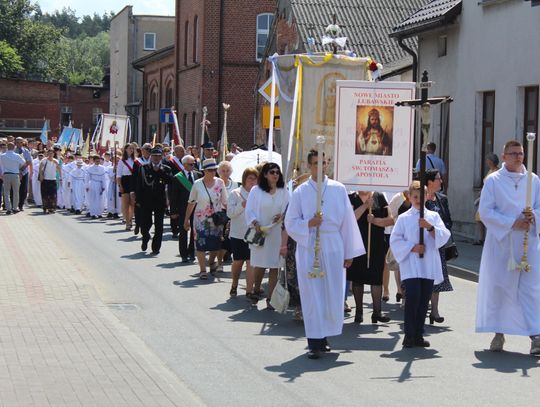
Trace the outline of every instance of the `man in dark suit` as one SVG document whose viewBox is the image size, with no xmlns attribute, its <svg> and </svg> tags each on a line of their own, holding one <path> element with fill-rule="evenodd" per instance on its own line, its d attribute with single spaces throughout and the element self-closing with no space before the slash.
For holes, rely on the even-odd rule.
<svg viewBox="0 0 540 407">
<path fill-rule="evenodd" d="M 182 160 L 184 170 L 177 172 L 169 185 L 169 194 L 171 218 L 174 218 L 181 225 L 185 216 L 186 210 L 191 189 L 194 182 L 201 176 L 195 169 L 196 161 L 194 157 L 190 155 L 185 155 Z M 188 232 L 182 227 L 179 228 L 179 251 L 183 263 L 188 263 L 194 261 L 195 255 L 193 228 L 193 213 L 190 220 L 191 226 L 189 236 L 189 245 L 188 242 Z"/>
<path fill-rule="evenodd" d="M 136 205 L 140 208 L 141 222 L 140 226 L 142 234 L 142 242 L 141 247 L 142 251 L 146 251 L 150 237 L 150 229 L 154 223 L 154 234 L 151 247 L 153 255 L 157 255 L 161 247 L 163 232 L 163 223 L 166 206 L 166 186 L 172 181 L 172 175 L 170 167 L 162 163 L 163 153 L 160 148 L 151 149 L 150 162 L 141 166 L 138 171 L 135 190 L 136 200 Z"/>
<path fill-rule="evenodd" d="M 149 143 L 145 143 L 141 148 L 141 156 L 134 160 L 131 182 L 132 182 L 131 193 L 130 192 L 131 199 L 136 201 L 136 188 L 137 180 L 140 168 L 144 165 L 149 163 L 150 157 L 150 153 L 152 149 L 152 145 Z M 135 225 L 134 234 L 137 235 L 139 234 L 141 223 L 141 211 L 140 207 L 136 205 L 134 213 L 135 221 Z"/>
<path fill-rule="evenodd" d="M 183 145 L 178 145 L 174 147 L 174 154 L 169 157 L 165 157 L 163 160 L 163 163 L 171 168 L 172 174 L 174 177 L 177 173 L 185 171 L 182 160 L 185 155 L 185 149 Z M 183 227 L 179 223 L 179 219 L 171 216 L 170 220 L 171 230 L 173 237 L 176 238 Z M 170 203 L 170 190 L 169 192 L 169 213 L 173 214 Z"/>
</svg>

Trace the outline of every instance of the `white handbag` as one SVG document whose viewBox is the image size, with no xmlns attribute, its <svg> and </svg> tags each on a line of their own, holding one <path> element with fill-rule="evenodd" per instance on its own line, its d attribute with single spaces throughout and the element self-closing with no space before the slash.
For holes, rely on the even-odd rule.
<svg viewBox="0 0 540 407">
<path fill-rule="evenodd" d="M 284 262 L 283 260 L 282 266 L 279 268 L 278 275 L 278 281 L 272 293 L 270 301 L 270 305 L 274 308 L 276 312 L 283 314 L 287 311 L 290 299 L 290 295 L 287 286 L 287 279 Z M 284 285 L 281 284 L 281 276 L 283 276 L 284 281 Z"/>
</svg>

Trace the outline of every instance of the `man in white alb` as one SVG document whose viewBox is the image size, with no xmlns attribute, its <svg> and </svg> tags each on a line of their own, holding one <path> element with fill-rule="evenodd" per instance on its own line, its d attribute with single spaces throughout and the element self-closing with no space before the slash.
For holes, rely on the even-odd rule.
<svg viewBox="0 0 540 407">
<path fill-rule="evenodd" d="M 527 336 L 531 338 L 531 354 L 540 356 L 540 245 L 538 224 L 540 220 L 540 180 L 534 173 L 532 178 L 531 211 L 526 211 L 527 172 L 523 164 L 523 146 L 518 142 L 513 140 L 506 143 L 502 156 L 504 163 L 501 169 L 488 176 L 482 189 L 479 210 L 480 217 L 487 229 L 487 233 L 482 255 L 478 288 L 476 332 L 491 332 L 495 334 L 490 347 L 491 351 L 502 351 L 505 339 L 503 334 Z M 521 261 L 524 237 L 528 230 L 528 262 L 531 271 L 519 271 L 515 268 Z"/>
</svg>

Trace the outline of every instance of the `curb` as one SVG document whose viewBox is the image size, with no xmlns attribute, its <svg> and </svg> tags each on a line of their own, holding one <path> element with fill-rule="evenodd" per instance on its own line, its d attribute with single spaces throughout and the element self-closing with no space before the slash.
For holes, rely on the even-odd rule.
<svg viewBox="0 0 540 407">
<path fill-rule="evenodd" d="M 448 273 L 453 276 L 456 277 L 469 281 L 473 282 L 478 283 L 478 280 L 479 276 L 477 272 L 454 265 L 450 264 L 447 263 L 447 265 Z"/>
</svg>

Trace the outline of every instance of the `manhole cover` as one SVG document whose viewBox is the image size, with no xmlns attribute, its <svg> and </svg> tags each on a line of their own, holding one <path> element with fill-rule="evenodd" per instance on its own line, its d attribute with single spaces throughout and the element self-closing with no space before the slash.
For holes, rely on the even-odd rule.
<svg viewBox="0 0 540 407">
<path fill-rule="evenodd" d="M 106 305 L 113 310 L 122 311 L 134 311 L 139 310 L 139 306 L 135 304 L 131 303 L 110 303 Z"/>
</svg>

